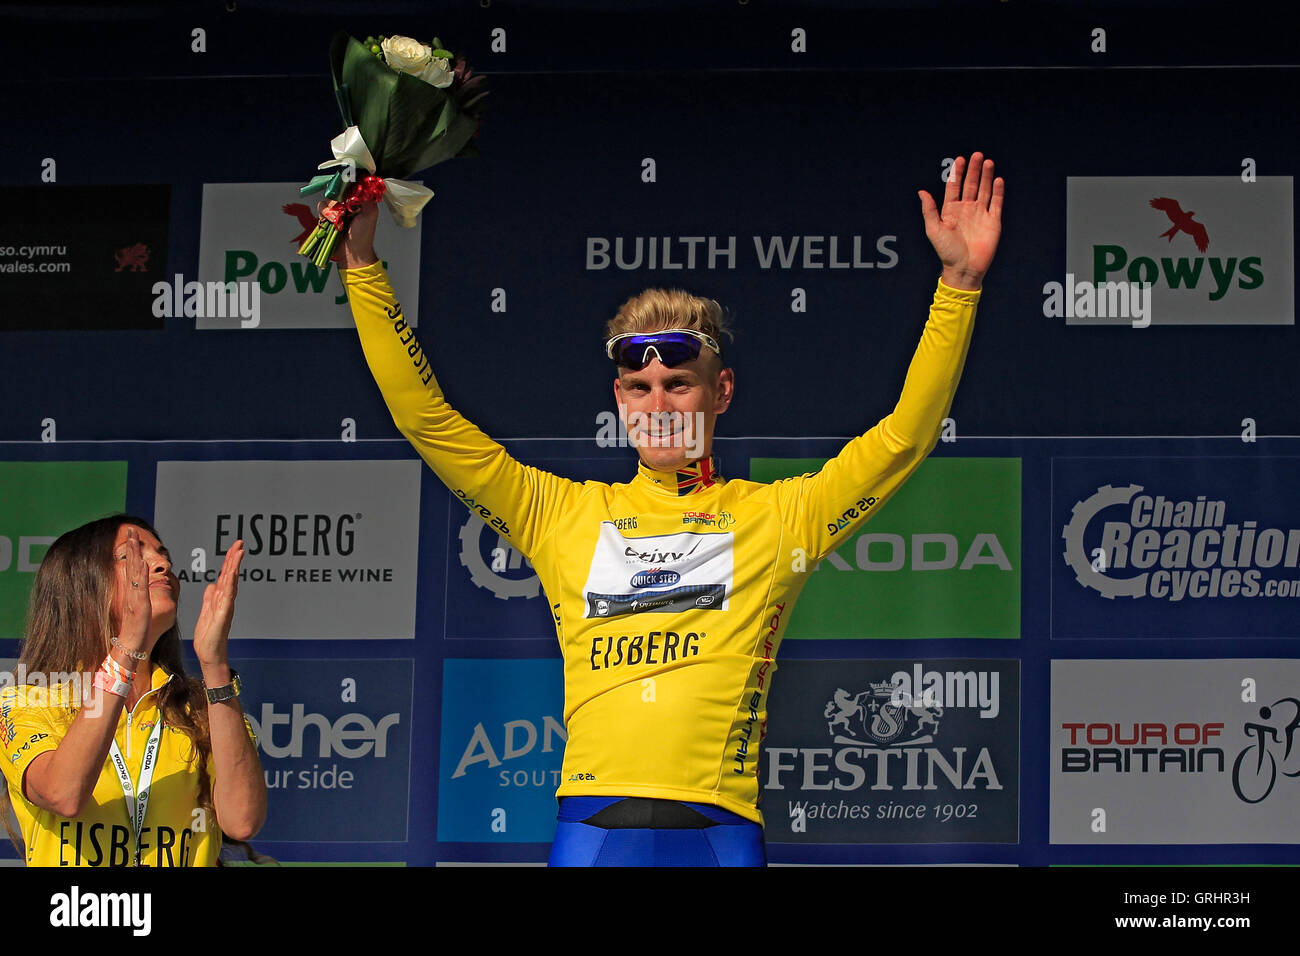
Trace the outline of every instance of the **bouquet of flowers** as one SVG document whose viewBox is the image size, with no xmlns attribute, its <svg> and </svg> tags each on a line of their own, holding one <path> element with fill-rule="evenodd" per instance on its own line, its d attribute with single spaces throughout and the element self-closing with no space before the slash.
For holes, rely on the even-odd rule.
<svg viewBox="0 0 1300 956">
<path fill-rule="evenodd" d="M 473 139 L 478 130 L 484 78 L 472 74 L 465 61 L 444 48 L 436 37 L 429 46 L 407 37 L 369 37 L 362 43 L 342 32 L 331 42 L 330 57 L 335 94 L 346 130 L 330 142 L 334 157 L 317 168 L 330 171 L 316 176 L 299 191 L 305 196 L 322 191 L 327 201 L 319 221 L 298 251 L 323 269 L 350 220 L 363 202 L 384 199 L 399 226 L 412 227 L 433 191 L 403 179 L 456 156 L 478 155 Z"/>
</svg>

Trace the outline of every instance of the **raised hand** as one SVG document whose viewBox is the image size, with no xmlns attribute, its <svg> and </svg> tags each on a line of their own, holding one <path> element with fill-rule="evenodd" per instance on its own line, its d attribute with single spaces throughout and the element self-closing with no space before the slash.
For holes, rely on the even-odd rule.
<svg viewBox="0 0 1300 956">
<path fill-rule="evenodd" d="M 994 162 L 975 151 L 967 164 L 963 157 L 957 157 L 945 189 L 942 211 L 928 192 L 919 191 L 926 233 L 943 265 L 942 279 L 950 287 L 962 289 L 979 289 L 985 274 L 991 265 L 1000 238 L 1004 185 L 1003 178 L 994 178 Z"/>
<path fill-rule="evenodd" d="M 359 268 L 379 261 L 374 249 L 374 237 L 378 218 L 379 202 L 365 202 L 351 219 L 331 258 L 344 269 Z M 326 203 L 318 203 L 318 214 Z"/>
<path fill-rule="evenodd" d="M 136 652 L 146 649 L 152 616 L 150 589 L 150 571 L 143 557 L 141 541 L 136 527 L 127 527 L 126 540 L 115 552 L 116 575 L 120 614 L 118 640 L 124 650 Z"/>
<path fill-rule="evenodd" d="M 224 668 L 228 662 L 228 642 L 237 591 L 239 568 L 245 552 L 242 540 L 237 540 L 227 553 L 217 580 L 205 589 L 202 606 L 195 627 L 193 639 L 194 652 L 205 672 L 214 667 Z"/>
</svg>

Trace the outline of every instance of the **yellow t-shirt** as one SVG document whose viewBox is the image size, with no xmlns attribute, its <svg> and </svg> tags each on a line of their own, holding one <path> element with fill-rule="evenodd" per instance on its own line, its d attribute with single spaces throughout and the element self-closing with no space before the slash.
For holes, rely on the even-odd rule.
<svg viewBox="0 0 1300 956">
<path fill-rule="evenodd" d="M 573 482 L 519 463 L 448 405 L 379 263 L 342 273 L 366 358 L 399 429 L 458 498 L 530 559 L 548 596 L 564 660 L 566 722 L 569 736 L 558 795 L 647 797 L 709 803 L 759 822 L 757 769 L 776 650 L 808 571 L 879 509 L 932 449 L 954 393 L 968 347 L 978 295 L 940 285 L 895 411 L 848 445 L 818 473 L 768 484 L 720 478 L 707 458 L 676 474 L 640 467 L 630 483 Z"/>
<path fill-rule="evenodd" d="M 28 801 L 23 793 L 23 777 L 33 757 L 56 749 L 75 717 L 74 684 L 60 683 L 51 688 L 29 685 L 9 686 L 0 691 L 0 746 L 13 809 L 26 845 L 26 861 L 29 866 L 130 866 L 135 853 L 135 836 L 119 776 L 107 758 L 86 808 L 76 819 L 63 818 Z M 198 811 L 198 770 L 189 736 L 165 724 L 159 738 L 157 759 L 143 828 L 141 862 L 147 866 L 215 866 L 223 840 L 214 814 Z M 156 664 L 152 671 L 152 691 L 141 698 L 132 711 L 123 710 L 114 736 L 134 786 L 138 787 L 142 762 L 150 734 L 159 718 L 157 691 L 175 677 Z"/>
</svg>

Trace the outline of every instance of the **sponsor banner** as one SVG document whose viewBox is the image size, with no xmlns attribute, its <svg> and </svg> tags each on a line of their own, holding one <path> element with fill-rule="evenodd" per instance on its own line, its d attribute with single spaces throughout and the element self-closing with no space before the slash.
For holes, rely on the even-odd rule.
<svg viewBox="0 0 1300 956">
<path fill-rule="evenodd" d="M 88 462 L 0 462 L 0 638 L 22 638 L 33 576 L 48 547 L 59 535 L 89 521 L 124 510 L 126 495 L 127 463 L 123 461 L 96 461 Z"/>
<path fill-rule="evenodd" d="M 531 563 L 495 528 L 489 526 L 454 495 L 449 495 L 446 564 L 448 570 L 445 636 L 454 639 L 538 639 L 554 642 L 557 631 L 538 577 Z M 635 458 L 625 454 L 587 459 L 528 459 L 527 464 L 568 477 L 609 482 L 629 481 L 636 471 Z M 575 565 L 588 564 L 589 555 L 574 556 Z M 635 573 L 630 569 L 623 584 Z M 625 592 L 633 589 L 619 585 Z"/>
<path fill-rule="evenodd" d="M 586 617 L 611 617 L 652 611 L 664 613 L 691 610 L 726 610 L 732 581 L 734 534 L 730 531 L 711 534 L 692 532 L 650 536 L 625 536 L 611 520 L 602 523 L 584 591 L 586 598 Z"/>
<path fill-rule="evenodd" d="M 1053 522 L 1055 537 L 1052 580 L 1052 637 L 1059 638 L 1296 637 L 1300 633 L 1300 507 L 1291 491 L 1300 475 L 1300 458 L 1274 457 L 1213 458 L 1053 458 Z"/>
<path fill-rule="evenodd" d="M 954 659 L 903 660 L 783 661 L 773 688 L 759 777 L 767 840 L 773 843 L 1013 843 L 1018 841 L 1020 666 L 1017 660 Z"/>
<path fill-rule="evenodd" d="M 241 704 L 256 735 L 269 798 L 267 822 L 256 840 L 277 842 L 397 842 L 407 840 L 410 779 L 413 666 L 412 660 L 285 660 L 253 659 L 232 662 L 242 680 Z"/>
<path fill-rule="evenodd" d="M 260 288 L 260 312 L 258 328 L 351 328 L 353 324 L 335 262 L 321 270 L 296 251 L 319 220 L 315 210 L 319 195 L 303 198 L 299 194 L 300 183 L 241 183 L 233 184 L 204 184 L 198 279 L 199 283 L 256 282 Z M 414 327 L 419 311 L 419 264 L 421 221 L 408 230 L 397 227 L 386 211 L 381 210 L 375 244 L 382 249 L 407 320 Z M 195 315 L 196 329 L 239 328 L 239 317 Z"/>
<path fill-rule="evenodd" d="M 559 785 L 567 732 L 563 724 L 563 677 L 561 660 L 495 660 L 451 659 L 444 661 L 439 775 L 438 836 L 439 842 L 549 843 L 554 837 L 557 808 L 555 793 Z"/>
<path fill-rule="evenodd" d="M 225 555 L 236 539 L 244 539 L 246 549 L 231 637 L 275 639 L 413 639 L 416 596 L 420 463 L 415 460 L 371 461 L 166 461 L 158 463 L 155 515 L 181 581 L 180 619 L 184 635 L 192 635 L 206 584 L 215 581 Z"/>
<path fill-rule="evenodd" d="M 166 276 L 171 198 L 170 185 L 60 186 L 0 187 L 5 216 L 4 236 L 0 240 L 0 329 L 54 330 L 83 329 L 162 329 L 164 320 L 153 312 L 153 284 Z"/>
<path fill-rule="evenodd" d="M 1300 784 L 1300 661 L 1291 659 L 1251 660 L 1058 660 L 1052 661 L 1050 842 L 1066 844 L 1300 844 L 1300 820 L 1294 812 Z"/>
<path fill-rule="evenodd" d="M 785 638 L 1019 638 L 1020 629 L 1021 460 L 1008 458 L 930 458 L 925 461 L 891 500 L 854 535 L 809 571 L 809 579 L 792 615 Z M 756 459 L 751 460 L 751 479 L 769 481 L 819 470 L 825 459 Z"/>
<path fill-rule="evenodd" d="M 1294 324 L 1293 180 L 1291 176 L 1261 177 L 1246 183 L 1238 176 L 1218 177 L 1067 177 L 1066 271 L 1074 294 L 1063 289 L 1061 309 L 1048 314 L 1065 315 L 1067 324 L 1098 325 L 1130 324 L 1131 317 L 1102 303 L 1103 295 L 1088 296 L 1089 286 L 1099 291 L 1104 284 L 1140 283 L 1151 286 L 1150 321 L 1155 324 Z"/>
</svg>

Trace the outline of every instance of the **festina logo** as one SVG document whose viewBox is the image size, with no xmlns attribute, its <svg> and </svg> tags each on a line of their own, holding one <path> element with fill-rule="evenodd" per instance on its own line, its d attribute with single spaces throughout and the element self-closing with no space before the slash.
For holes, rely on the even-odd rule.
<svg viewBox="0 0 1300 956">
<path fill-rule="evenodd" d="M 976 751 L 961 746 L 945 748 L 931 747 L 903 747 L 884 749 L 869 747 L 811 748 L 768 747 L 768 763 L 764 789 L 786 789 L 851 791 L 866 788 L 874 791 L 911 790 L 1003 790 L 987 746 Z"/>
</svg>

